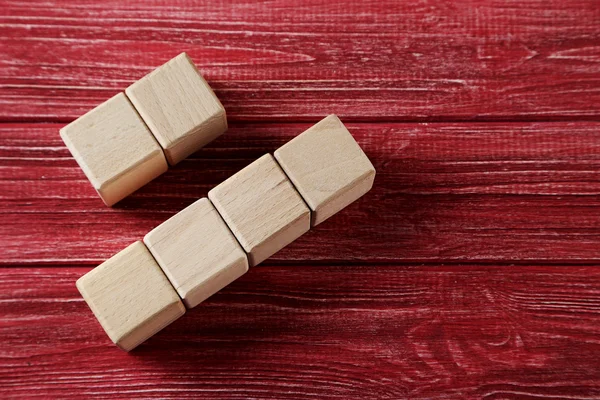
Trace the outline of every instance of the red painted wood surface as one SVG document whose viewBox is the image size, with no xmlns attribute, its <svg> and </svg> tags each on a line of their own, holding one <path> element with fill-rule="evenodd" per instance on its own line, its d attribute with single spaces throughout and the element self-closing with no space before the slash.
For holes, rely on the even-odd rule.
<svg viewBox="0 0 600 400">
<path fill-rule="evenodd" d="M 408 398 L 413 399 L 600 398 L 600 8 L 596 0 L 472 1 L 250 1 L 32 1 L 0 0 L 0 398 L 46 397 L 231 398 Z M 128 355 L 111 345 L 73 285 L 78 277 L 202 195 L 215 185 L 266 152 L 270 152 L 328 113 L 339 113 L 377 168 L 375 187 L 368 195 L 274 256 Z M 57 129 L 183 50 L 189 52 L 222 99 L 232 123 L 228 133 L 112 209 L 104 207 L 59 138 Z"/>
<path fill-rule="evenodd" d="M 220 96 L 231 120 L 304 120 L 312 122 L 326 110 L 352 120 L 383 120 L 530 119 L 541 120 L 578 117 L 597 118 L 600 110 L 600 8 L 597 0 L 567 1 L 563 0 L 445 1 L 399 2 L 395 0 L 345 1 L 325 0 L 257 2 L 253 1 L 193 2 L 163 1 L 152 3 L 140 0 L 76 1 L 12 0 L 0 8 L 4 62 L 0 64 L 0 85 L 3 101 L 0 119 L 14 121 L 63 121 L 75 118 L 181 51 L 187 50 Z"/>
<path fill-rule="evenodd" d="M 600 396 L 598 384 L 598 354 L 600 350 L 600 269 L 593 267 L 538 267 L 444 266 L 418 267 L 379 266 L 311 266 L 309 262 L 302 268 L 259 266 L 158 334 L 129 355 L 110 345 L 74 286 L 74 281 L 90 268 L 36 268 L 4 269 L 0 277 L 1 346 L 0 389 L 16 397 L 42 393 L 56 397 L 119 396 L 123 397 L 294 398 L 399 398 L 422 399 L 445 398 L 596 398 Z"/>
<path fill-rule="evenodd" d="M 600 122 L 556 122 L 552 123 L 512 123 L 348 124 L 349 128 L 372 160 L 377 170 L 376 185 L 366 197 L 307 234 L 266 262 L 302 263 L 306 260 L 326 262 L 450 262 L 454 261 L 578 263 L 600 262 Z M 57 135 L 60 125 L 5 124 L 0 130 L 4 143 L 0 156 L 11 162 L 10 167 L 1 170 L 0 236 L 7 243 L 0 259 L 2 264 L 61 263 L 99 263 L 200 197 L 206 196 L 209 189 L 265 153 L 272 151 L 305 129 L 310 124 L 233 124 L 226 135 L 180 164 L 113 209 L 105 207 Z"/>
</svg>

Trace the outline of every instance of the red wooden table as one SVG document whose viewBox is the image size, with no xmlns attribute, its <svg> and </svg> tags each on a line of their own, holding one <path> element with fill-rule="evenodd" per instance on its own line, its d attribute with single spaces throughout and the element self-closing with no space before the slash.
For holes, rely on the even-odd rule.
<svg viewBox="0 0 600 400">
<path fill-rule="evenodd" d="M 375 1 L 238 2 L 1 0 L 0 15 L 0 397 L 71 397 L 342 398 L 600 398 L 600 5 L 597 0 L 417 2 Z M 330 112 L 339 114 L 378 169 L 375 187 L 368 195 L 259 266 L 128 355 L 112 345 L 77 292 L 75 280 L 259 156 L 273 150 Z M 228 110 L 229 132 L 112 209 L 104 206 L 58 137 L 59 128 L 182 51 L 189 52 Z"/>
</svg>

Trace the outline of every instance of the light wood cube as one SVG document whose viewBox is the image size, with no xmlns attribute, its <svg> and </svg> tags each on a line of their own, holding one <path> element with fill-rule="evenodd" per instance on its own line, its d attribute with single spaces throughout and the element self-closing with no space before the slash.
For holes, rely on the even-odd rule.
<svg viewBox="0 0 600 400">
<path fill-rule="evenodd" d="M 275 157 L 285 172 L 311 209 L 312 213 L 312 226 L 316 226 L 342 209 L 369 191 L 373 185 L 375 174 L 375 169 L 363 151 L 337 116 L 330 115 L 275 151 Z"/>
<path fill-rule="evenodd" d="M 227 123 L 225 109 L 186 53 L 182 53 L 135 83 L 126 89 L 126 93 L 164 150 L 169 164 L 174 165 L 215 139 L 227 130 Z"/>
<path fill-rule="evenodd" d="M 79 118 L 60 130 L 60 135 L 75 159 L 105 203 L 110 206 L 127 196 L 167 170 L 168 166 L 161 148 L 125 95 L 120 93 Z"/>
<path fill-rule="evenodd" d="M 183 300 L 188 309 L 194 307 L 244 274 L 248 269 L 248 257 L 208 198 L 202 198 L 186 208 L 148 233 L 144 238 L 144 242 Z"/>
<path fill-rule="evenodd" d="M 248 255 L 250 265 L 255 266 L 290 243 L 310 229 L 310 211 L 302 199 L 275 160 L 270 154 L 266 154 L 225 181 L 210 191 L 208 195 L 215 206 Z"/>
<path fill-rule="evenodd" d="M 131 350 L 181 316 L 185 313 L 185 308 L 177 294 L 144 244 L 138 240 L 79 279 L 76 284 L 81 294 L 112 341 L 123 350 Z"/>
</svg>

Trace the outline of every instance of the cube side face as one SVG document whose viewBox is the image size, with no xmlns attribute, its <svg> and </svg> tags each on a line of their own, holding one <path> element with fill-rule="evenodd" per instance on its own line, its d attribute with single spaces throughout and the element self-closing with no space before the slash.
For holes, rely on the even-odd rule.
<svg viewBox="0 0 600 400">
<path fill-rule="evenodd" d="M 335 116 L 331 115 L 321 121 L 275 151 L 275 157 L 283 169 L 314 213 L 312 226 L 316 225 L 342 209 L 366 193 L 372 186 L 375 174 L 375 170 L 372 164 L 358 144 L 339 119 Z"/>
<path fill-rule="evenodd" d="M 156 141 L 124 94 L 120 93 L 63 128 L 60 133 L 63 140 L 77 162 L 106 204 L 111 205 L 144 185 L 168 168 L 164 154 Z M 149 159 L 152 171 L 146 171 Z"/>
<path fill-rule="evenodd" d="M 155 334 L 182 316 L 186 311 L 185 307 L 178 297 L 177 301 L 174 301 L 162 309 L 157 314 L 155 318 L 149 318 L 136 329 L 141 333 L 133 332 L 120 338 L 115 344 L 124 351 L 131 351 Z"/>
<path fill-rule="evenodd" d="M 319 206 L 312 214 L 311 226 L 316 226 L 326 220 L 358 199 L 368 192 L 369 192 L 373 185 L 375 176 L 375 172 L 373 172 L 368 174 L 361 180 L 355 183 L 346 190 L 335 197 Z"/>
<path fill-rule="evenodd" d="M 186 291 L 183 301 L 187 308 L 193 308 L 197 306 L 239 278 L 247 272 L 249 268 L 248 258 L 241 248 L 242 254 L 238 254 L 237 258 L 228 263 L 223 263 L 219 270 L 209 276 L 199 284 Z"/>
<path fill-rule="evenodd" d="M 248 261 L 245 253 L 215 208 L 207 198 L 203 198 L 189 206 L 154 229 L 145 236 L 144 242 L 179 294 L 188 308 L 194 307 L 245 273 L 248 269 Z"/>
<path fill-rule="evenodd" d="M 125 350 L 129 351 L 153 335 L 165 326 L 185 313 L 185 309 L 178 296 L 143 243 L 138 241 L 129 246 L 85 275 L 77 281 L 77 287 L 105 331 L 113 342 Z"/>
<path fill-rule="evenodd" d="M 249 255 L 250 266 L 256 265 L 273 254 L 310 229 L 310 211 L 291 183 L 271 155 L 267 154 L 254 162 L 210 191 L 209 197 L 244 249 Z"/>
<path fill-rule="evenodd" d="M 175 165 L 195 152 L 208 144 L 226 132 L 228 127 L 224 108 L 222 111 L 209 119 L 199 126 L 196 131 L 184 137 L 180 140 L 169 147 L 165 149 L 165 154 L 170 165 Z"/>
<path fill-rule="evenodd" d="M 227 124 L 219 123 L 215 125 L 214 121 L 221 121 L 225 116 L 225 110 L 213 91 L 186 54 L 182 53 L 165 64 L 133 84 L 125 90 L 127 95 L 154 135 L 167 154 L 171 165 L 175 164 L 216 138 L 227 129 Z M 177 147 L 181 141 L 187 141 L 187 145 Z M 186 151 L 181 150 L 184 146 Z"/>
<path fill-rule="evenodd" d="M 254 247 L 248 255 L 250 265 L 254 266 L 259 264 L 291 243 L 310 229 L 311 217 L 310 211 L 306 208 L 305 212 L 301 213 L 297 218 L 274 235 L 273 234 L 269 240 L 266 240 Z"/>
<path fill-rule="evenodd" d="M 168 167 L 164 153 L 158 148 L 154 153 L 150 154 L 146 159 L 134 167 L 125 172 L 117 179 L 108 182 L 99 189 L 97 191 L 107 206 L 111 206 L 128 196 L 137 190 L 142 186 L 156 178 L 167 171 Z"/>
</svg>

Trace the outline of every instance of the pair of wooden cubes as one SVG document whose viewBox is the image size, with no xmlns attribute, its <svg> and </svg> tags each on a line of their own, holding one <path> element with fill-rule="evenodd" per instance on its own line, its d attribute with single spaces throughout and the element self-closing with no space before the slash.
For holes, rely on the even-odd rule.
<svg viewBox="0 0 600 400">
<path fill-rule="evenodd" d="M 221 103 L 188 56 L 183 53 L 125 89 L 125 93 L 120 93 L 63 128 L 59 134 L 86 175 L 105 203 L 111 206 L 166 171 L 169 164 L 174 165 L 227 131 L 226 113 Z"/>
<path fill-rule="evenodd" d="M 249 266 L 257 265 L 370 190 L 374 180 L 375 168 L 338 118 L 332 114 L 275 151 L 274 156 L 266 154 L 210 191 L 208 197 L 197 201 L 148 233 L 142 242 L 136 242 L 78 280 L 77 286 L 110 338 L 121 348 L 130 350 L 185 313 L 185 309 L 194 307 L 245 273 Z"/>
</svg>

